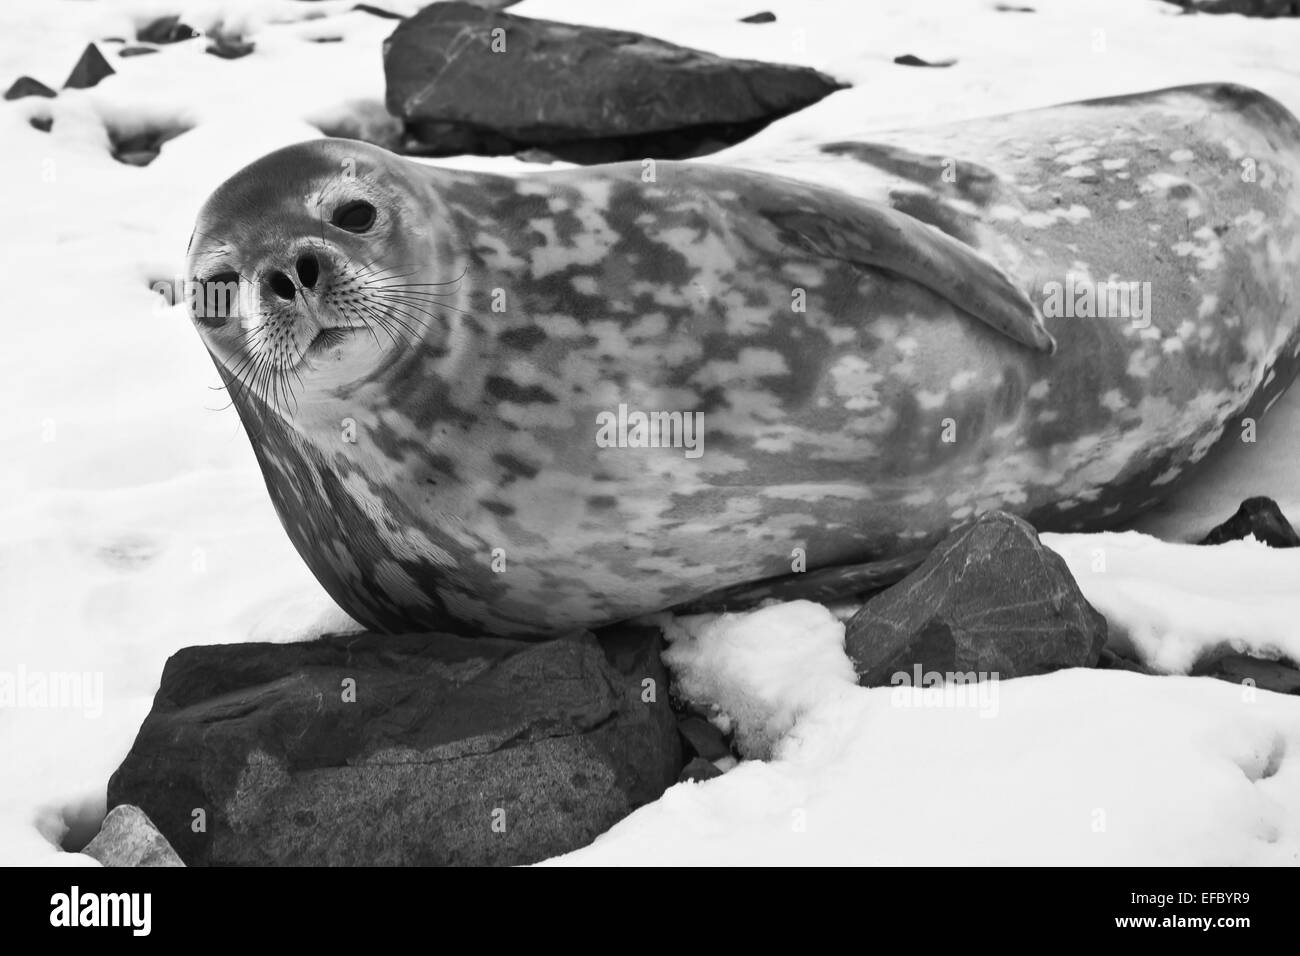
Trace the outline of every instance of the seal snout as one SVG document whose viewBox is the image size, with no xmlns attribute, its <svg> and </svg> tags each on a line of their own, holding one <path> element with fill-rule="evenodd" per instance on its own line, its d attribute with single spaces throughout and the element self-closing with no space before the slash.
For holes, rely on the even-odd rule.
<svg viewBox="0 0 1300 956">
<path fill-rule="evenodd" d="M 293 272 L 297 279 L 296 283 L 286 272 L 276 268 L 269 269 L 266 274 L 266 283 L 273 295 L 287 302 L 294 299 L 299 289 L 306 291 L 314 291 L 321 274 L 321 264 L 315 253 L 307 251 L 299 255 L 293 265 Z"/>
</svg>

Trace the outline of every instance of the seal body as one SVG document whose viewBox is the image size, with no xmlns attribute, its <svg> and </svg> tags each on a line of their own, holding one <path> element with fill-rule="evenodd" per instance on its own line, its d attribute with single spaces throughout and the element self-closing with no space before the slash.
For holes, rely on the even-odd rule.
<svg viewBox="0 0 1300 956">
<path fill-rule="evenodd" d="M 193 280 L 237 273 L 245 295 L 239 320 L 195 319 L 245 424 L 276 508 L 294 544 L 333 598 L 372 629 L 544 635 L 684 604 L 738 584 L 853 563 L 897 569 L 983 510 L 1007 509 L 1044 530 L 1112 529 L 1167 496 L 1219 440 L 1262 412 L 1294 378 L 1300 346 L 1300 123 L 1268 97 L 1239 87 L 1206 85 L 818 145 L 804 154 L 719 165 L 645 162 L 509 177 L 437 169 L 358 143 L 324 140 L 287 148 L 256 162 L 220 188 L 203 210 L 189 256 Z M 379 210 L 367 229 L 350 212 L 359 201 Z"/>
</svg>

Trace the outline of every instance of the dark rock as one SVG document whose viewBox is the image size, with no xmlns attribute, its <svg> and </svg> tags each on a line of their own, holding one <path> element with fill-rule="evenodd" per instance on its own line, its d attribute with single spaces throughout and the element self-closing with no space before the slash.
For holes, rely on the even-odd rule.
<svg viewBox="0 0 1300 956">
<path fill-rule="evenodd" d="M 1214 545 L 1234 540 L 1239 540 L 1251 536 L 1273 548 L 1287 548 L 1300 546 L 1300 537 L 1283 514 L 1275 501 L 1269 497 L 1260 496 L 1246 499 L 1233 516 L 1209 532 L 1198 544 Z"/>
<path fill-rule="evenodd" d="M 590 634 L 538 643 L 432 634 L 335 636 L 304 644 L 244 644 L 186 648 L 167 661 L 154 705 L 127 757 L 108 784 L 109 806 L 130 802 L 143 808 L 188 864 L 256 865 L 524 864 L 581 847 L 674 782 L 682 763 L 656 629 L 618 629 L 601 644 Z M 192 830 L 196 810 L 206 822 L 206 832 Z M 354 701 L 345 701 L 347 686 L 355 686 Z"/>
<path fill-rule="evenodd" d="M 37 116 L 29 118 L 29 125 L 38 130 L 44 132 L 48 132 L 52 129 L 53 121 L 52 117 L 48 116 Z"/>
<path fill-rule="evenodd" d="M 570 161 L 595 162 L 653 155 L 668 159 L 700 154 L 701 143 L 730 144 L 842 87 L 835 80 L 808 68 L 723 58 L 630 32 L 584 27 L 481 10 L 462 2 L 434 3 L 400 24 L 384 45 L 388 110 L 406 123 L 408 150 L 436 156 L 461 153 L 512 154 L 536 145 Z"/>
<path fill-rule="evenodd" d="M 678 782 L 685 782 L 689 781 L 700 782 L 706 781 L 723 775 L 723 771 L 708 760 L 701 757 L 696 757 L 689 762 L 678 777 Z"/>
<path fill-rule="evenodd" d="M 127 133 L 110 125 L 108 132 L 113 158 L 125 164 L 139 166 L 149 165 L 160 154 L 163 144 L 187 131 L 187 126 L 149 127 Z"/>
<path fill-rule="evenodd" d="M 1300 16 L 1300 4 L 1292 0 L 1166 0 L 1183 8 L 1187 12 L 1226 14 L 1235 13 L 1250 17 L 1271 18 Z"/>
<path fill-rule="evenodd" d="M 998 12 L 1035 13 L 1036 9 L 1032 7 L 1011 5 L 999 3 L 995 5 L 994 9 Z"/>
<path fill-rule="evenodd" d="M 769 11 L 763 11 L 741 18 L 739 22 L 757 24 L 776 22 L 777 16 Z"/>
<path fill-rule="evenodd" d="M 34 96 L 51 98 L 57 96 L 56 92 L 32 77 L 24 75 L 19 77 L 9 88 L 4 95 L 5 100 L 14 100 L 30 96 Z"/>
<path fill-rule="evenodd" d="M 106 817 L 99 833 L 81 852 L 97 860 L 105 867 L 180 867 L 185 865 L 166 839 L 157 829 L 142 810 L 132 805 L 120 805 L 112 809 Z"/>
<path fill-rule="evenodd" d="M 1300 670 L 1284 662 L 1264 660 L 1238 654 L 1228 654 L 1192 669 L 1193 676 L 1208 676 L 1229 682 L 1240 684 L 1249 681 L 1258 688 L 1284 694 L 1300 695 Z"/>
<path fill-rule="evenodd" d="M 402 20 L 406 18 L 402 15 L 367 4 L 356 4 L 352 9 L 356 11 L 362 12 L 382 18 Z"/>
<path fill-rule="evenodd" d="M 1121 655 L 1108 648 L 1103 648 L 1097 662 L 1096 667 L 1102 669 L 1122 670 L 1149 675 L 1156 675 L 1155 670 L 1140 662 Z"/>
<path fill-rule="evenodd" d="M 123 47 L 119 52 L 119 57 L 129 57 L 153 54 L 159 52 L 156 47 L 137 45 Z"/>
<path fill-rule="evenodd" d="M 905 54 L 894 58 L 894 63 L 900 65 L 916 67 L 921 67 L 944 68 L 954 65 L 957 61 L 954 59 L 948 59 L 932 61 L 927 61 L 915 56 L 911 54 Z"/>
<path fill-rule="evenodd" d="M 64 85 L 64 89 L 84 89 L 94 87 L 103 79 L 115 73 L 95 44 L 89 44 L 73 69 Z"/>
<path fill-rule="evenodd" d="M 895 586 L 870 600 L 846 625 L 846 648 L 863 686 L 889 685 L 894 675 L 920 672 L 996 674 L 1002 679 L 1049 672 L 1064 668 L 1096 665 L 1107 635 L 1106 620 L 1085 601 L 1063 560 L 1040 542 L 1032 526 L 1004 512 L 990 512 L 944 540 L 919 568 Z"/>
<path fill-rule="evenodd" d="M 687 755 L 699 757 L 708 761 L 712 761 L 732 756 L 732 752 L 722 732 L 710 722 L 699 717 L 689 716 L 678 719 L 678 729 L 686 744 Z"/>
<path fill-rule="evenodd" d="M 160 18 L 151 22 L 136 31 L 136 39 L 141 42 L 157 44 L 168 44 L 184 41 L 200 36 L 200 32 L 180 21 L 179 17 L 173 15 Z"/>
<path fill-rule="evenodd" d="M 210 41 L 204 52 L 229 60 L 241 58 L 254 52 L 255 46 L 251 41 L 244 40 L 241 36 L 223 33 L 218 31 L 210 35 Z"/>
</svg>

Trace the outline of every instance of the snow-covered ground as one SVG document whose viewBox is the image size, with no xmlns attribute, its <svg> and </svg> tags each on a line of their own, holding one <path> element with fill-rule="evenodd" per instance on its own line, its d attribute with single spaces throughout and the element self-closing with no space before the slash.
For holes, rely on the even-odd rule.
<svg viewBox="0 0 1300 956">
<path fill-rule="evenodd" d="M 90 90 L 0 104 L 0 178 L 8 226 L 0 239 L 0 673 L 89 672 L 91 697 L 82 708 L 0 707 L 0 863 L 91 863 L 55 847 L 66 828 L 94 826 L 103 810 L 104 788 L 148 709 L 165 657 L 186 644 L 300 639 L 351 626 L 310 576 L 279 526 L 239 423 L 183 310 L 161 307 L 149 283 L 177 276 L 198 205 L 222 179 L 270 149 L 319 134 L 316 125 L 383 99 L 380 44 L 395 22 L 349 11 L 354 0 L 6 0 L 0 7 L 0 87 L 26 72 L 57 89 L 88 41 L 134 36 L 134 25 L 173 12 L 201 29 L 219 21 L 257 43 L 255 54 L 232 62 L 203 54 L 197 41 L 125 60 L 100 43 L 117 74 Z M 672 659 L 696 694 L 753 729 L 753 758 L 719 780 L 678 786 L 568 862 L 991 862 L 1296 863 L 1300 852 L 1300 701 L 1207 680 L 1076 671 L 996 685 L 996 704 L 936 707 L 854 687 L 835 625 L 818 606 L 799 604 L 679 632 Z M 1231 80 L 1260 87 L 1300 114 L 1300 21 L 1188 16 L 1157 0 L 1025 0 L 1037 13 L 998 13 L 992 0 L 659 0 L 641 5 L 588 0 L 524 0 L 512 13 L 637 30 L 721 54 L 812 65 L 855 85 L 709 161 L 780 151 L 790 144 L 1188 82 Z M 1158 668 L 1179 674 L 1217 645 L 1300 658 L 1300 555 L 1245 543 L 1202 550 L 1134 534 L 1048 537 L 1125 644 Z M 1141 529 L 1173 543 L 1199 536 L 1252 494 L 1269 494 L 1300 519 L 1300 390 L 1292 390 L 1260 424 L 1259 441 L 1217 454 L 1198 483 L 1144 521 Z M 126 135 L 144 128 L 187 128 L 146 168 L 121 165 L 108 154 L 108 130 Z M 908 69 L 891 64 L 900 53 L 959 59 L 952 69 Z M 460 165 L 526 169 L 512 159 L 463 159 Z M 763 8 L 778 14 L 774 25 L 736 22 Z M 370 0 L 380 7 L 410 11 L 414 0 Z M 49 134 L 28 125 L 38 115 L 54 119 Z"/>
</svg>

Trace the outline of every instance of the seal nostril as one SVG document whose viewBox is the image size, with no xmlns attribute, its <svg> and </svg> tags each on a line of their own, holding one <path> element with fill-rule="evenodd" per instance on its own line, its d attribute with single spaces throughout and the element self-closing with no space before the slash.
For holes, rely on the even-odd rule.
<svg viewBox="0 0 1300 956">
<path fill-rule="evenodd" d="M 278 270 L 270 274 L 268 282 L 273 292 L 279 297 L 286 300 L 292 300 L 295 295 L 295 286 L 288 276 Z"/>
<path fill-rule="evenodd" d="M 297 259 L 296 266 L 297 275 L 303 287 L 309 289 L 313 288 L 319 276 L 319 264 L 314 255 L 304 254 Z"/>
</svg>

